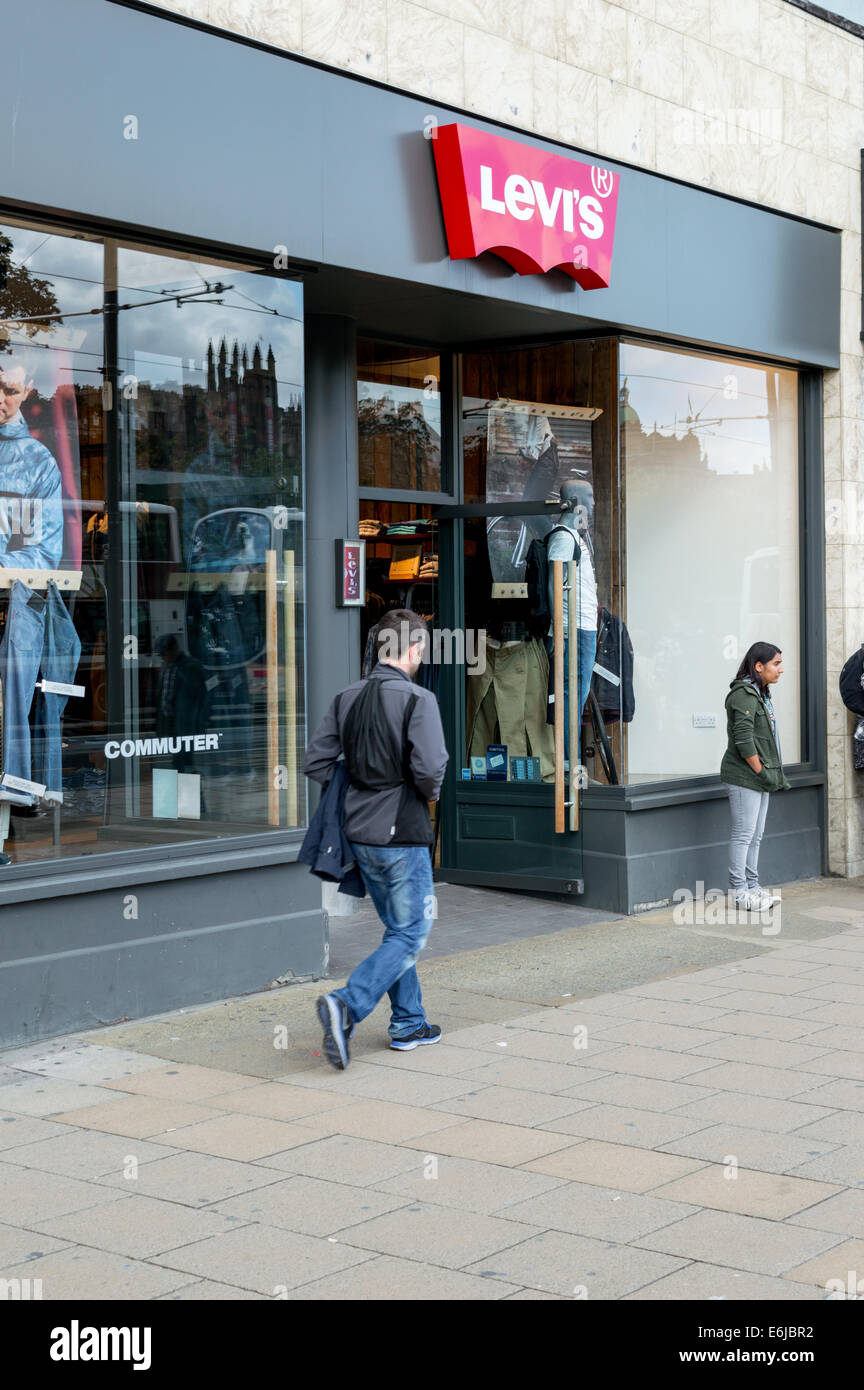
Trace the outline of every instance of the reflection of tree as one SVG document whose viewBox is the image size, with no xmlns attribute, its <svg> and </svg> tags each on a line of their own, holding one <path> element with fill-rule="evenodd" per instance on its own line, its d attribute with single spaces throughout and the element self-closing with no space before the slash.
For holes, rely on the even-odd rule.
<svg viewBox="0 0 864 1390">
<path fill-rule="evenodd" d="M 36 277 L 24 265 L 12 266 L 13 242 L 4 234 L 0 232 L 0 343 L 8 340 L 9 331 L 23 331 L 30 337 L 61 322 L 58 303 L 50 281 Z M 36 321 L 21 322 L 26 319 L 32 320 L 40 315 L 45 315 Z"/>
<path fill-rule="evenodd" d="M 361 399 L 358 403 L 358 424 L 361 477 L 371 484 L 379 482 L 377 464 L 383 462 L 387 485 L 418 489 L 435 485 L 433 479 L 440 474 L 440 436 L 427 422 L 421 402 L 408 400 L 397 403 L 387 394 L 380 397 Z"/>
</svg>

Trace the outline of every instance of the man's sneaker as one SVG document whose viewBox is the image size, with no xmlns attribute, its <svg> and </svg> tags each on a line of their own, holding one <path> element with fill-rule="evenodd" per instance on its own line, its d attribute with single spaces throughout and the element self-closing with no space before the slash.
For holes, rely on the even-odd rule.
<svg viewBox="0 0 864 1390">
<path fill-rule="evenodd" d="M 322 1047 L 327 1060 L 337 1069 L 343 1070 L 347 1068 L 350 1058 L 348 1042 L 355 1028 L 346 1005 L 334 995 L 328 994 L 319 997 L 316 1004 L 318 1015 L 324 1030 L 324 1034 Z"/>
<path fill-rule="evenodd" d="M 422 1027 L 411 1034 L 401 1038 L 391 1038 L 390 1048 L 394 1050 L 412 1050 L 418 1046 L 434 1044 L 440 1041 L 442 1034 L 439 1026 L 426 1023 Z"/>
<path fill-rule="evenodd" d="M 747 911 L 753 910 L 754 904 L 754 894 L 748 891 L 745 891 L 734 898 L 735 907 Z"/>
</svg>

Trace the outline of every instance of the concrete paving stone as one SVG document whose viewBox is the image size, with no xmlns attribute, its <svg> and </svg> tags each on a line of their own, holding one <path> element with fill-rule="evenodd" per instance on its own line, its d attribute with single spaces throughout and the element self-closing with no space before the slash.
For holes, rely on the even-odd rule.
<svg viewBox="0 0 864 1390">
<path fill-rule="evenodd" d="M 104 1188 L 100 1185 L 26 1168 L 5 1161 L 0 1164 L 0 1221 L 11 1225 L 26 1226 L 56 1216 L 98 1205 L 105 1200 Z"/>
<path fill-rule="evenodd" d="M 725 992 L 723 987 L 717 984 L 702 985 L 692 983 L 688 976 L 634 986 L 622 991 L 623 994 L 674 1001 L 678 1000 L 688 1003 L 708 1003 L 719 995 Z"/>
<path fill-rule="evenodd" d="M 18 1147 L 8 1156 L 18 1165 L 85 1180 L 98 1178 L 112 1173 L 133 1172 L 136 1165 L 141 1165 L 158 1158 L 169 1156 L 176 1151 L 173 1147 L 140 1140 L 134 1141 L 90 1130 L 67 1130 L 66 1134 Z M 130 1178 L 130 1186 L 134 1186 L 134 1181 Z"/>
<path fill-rule="evenodd" d="M 38 1077 L 34 1074 L 22 1073 L 24 1080 L 7 1084 L 2 1090 L 3 1111 L 41 1118 L 93 1106 L 103 1102 L 119 1103 L 122 1098 L 118 1092 L 107 1088 L 69 1080 Z"/>
<path fill-rule="evenodd" d="M 524 1163 L 523 1167 L 529 1171 L 540 1172 L 574 1181 L 636 1193 L 646 1192 L 672 1180 L 703 1168 L 705 1164 L 701 1161 L 660 1153 L 653 1150 L 586 1139 L 581 1143 Z"/>
<path fill-rule="evenodd" d="M 709 1069 L 713 1060 L 690 1053 L 667 1052 L 657 1048 L 620 1046 L 615 1052 L 595 1059 L 595 1065 L 602 1070 L 611 1072 L 670 1081 L 692 1079 L 698 1084 L 700 1073 Z"/>
<path fill-rule="evenodd" d="M 670 1023 L 682 1026 L 713 1025 L 713 1020 L 728 1011 L 724 1007 L 690 1003 L 678 1000 L 658 1000 L 623 993 L 610 997 L 615 1001 L 615 1006 L 607 999 L 600 1011 L 603 1015 L 636 1021 Z M 565 1005 L 563 1009 L 568 1012 L 577 1012 L 576 1007 Z"/>
<path fill-rule="evenodd" d="M 739 990 L 793 997 L 801 993 L 805 993 L 807 988 L 806 977 L 798 975 L 779 974 L 773 975 L 764 970 L 760 971 L 742 970 L 736 974 L 735 990 Z"/>
<path fill-rule="evenodd" d="M 587 1295 L 588 1304 L 601 1300 L 617 1299 L 680 1268 L 681 1259 L 650 1253 L 632 1246 L 616 1245 L 564 1232 L 547 1231 L 512 1248 L 470 1266 L 467 1271 L 582 1300 Z"/>
<path fill-rule="evenodd" d="M 800 975 L 810 979 L 812 970 L 812 963 L 805 960 L 789 958 L 785 947 L 780 947 L 771 953 L 759 958 L 748 959 L 746 967 L 746 973 L 757 973 L 774 977 L 793 976 Z"/>
<path fill-rule="evenodd" d="M 805 1014 L 801 1016 L 802 1020 L 815 1025 L 820 1023 L 825 1026 L 830 1024 L 841 1027 L 861 1028 L 864 1023 L 864 1008 L 854 1004 L 823 1001 L 812 1001 L 815 1006 Z"/>
<path fill-rule="evenodd" d="M 695 1260 L 762 1274 L 778 1276 L 840 1243 L 836 1234 L 809 1230 L 776 1221 L 717 1210 L 704 1210 L 639 1239 L 638 1244 L 645 1248 Z"/>
<path fill-rule="evenodd" d="M 819 1046 L 769 1039 L 735 1036 L 729 1036 L 696 1049 L 692 1057 L 711 1058 L 784 1068 L 808 1069 L 810 1063 L 831 1049 L 831 1045 Z"/>
<path fill-rule="evenodd" d="M 818 1074 L 828 1077 L 864 1080 L 864 1054 L 855 1052 L 838 1050 L 826 1053 L 808 1064 L 807 1068 L 808 1074 Z"/>
<path fill-rule="evenodd" d="M 675 1117 L 690 1117 L 703 1120 L 705 1124 L 725 1123 L 762 1130 L 789 1132 L 816 1121 L 827 1119 L 832 1112 L 830 1107 L 820 1106 L 803 1101 L 795 1101 L 748 1095 L 740 1092 L 726 1092 L 683 1105 L 674 1112 Z M 814 1093 L 808 1091 L 807 1098 Z"/>
<path fill-rule="evenodd" d="M 350 1095 L 342 1096 L 335 1092 L 293 1086 L 289 1082 L 277 1081 L 241 1089 L 237 1091 L 221 1093 L 208 1103 L 214 1112 L 254 1115 L 285 1121 L 302 1120 L 306 1116 L 336 1109 L 355 1102 L 357 1097 Z"/>
<path fill-rule="evenodd" d="M 596 1034 L 599 1040 L 606 1027 L 612 1027 L 621 1022 L 619 1017 L 608 1015 L 600 1015 L 588 1009 L 550 1008 L 510 1020 L 510 1026 L 522 1030 L 557 1033 L 572 1037 L 576 1028 L 581 1025 L 587 1027 L 589 1035 Z M 506 1038 L 506 1033 L 502 1033 L 500 1038 Z"/>
<path fill-rule="evenodd" d="M 434 1166 L 424 1158 L 410 1170 L 376 1184 L 379 1190 L 401 1196 L 423 1204 L 432 1204 L 490 1214 L 506 1215 L 509 1205 L 563 1186 L 563 1180 L 507 1167 L 450 1156 L 436 1158 Z"/>
<path fill-rule="evenodd" d="M 807 997 L 762 993 L 752 990 L 734 989 L 718 1001 L 718 1008 L 721 1001 L 725 1006 L 726 1012 L 746 1012 L 759 1015 L 767 1015 L 795 1019 L 806 1014 L 813 1006 L 813 1001 Z"/>
<path fill-rule="evenodd" d="M 362 1262 L 368 1258 L 368 1253 L 325 1238 L 302 1235 L 272 1226 L 254 1223 L 159 1256 L 160 1267 L 201 1275 L 222 1283 L 237 1286 L 277 1298 L 288 1290 Z"/>
<path fill-rule="evenodd" d="M 464 1117 L 483 1119 L 531 1127 L 589 1108 L 594 1103 L 542 1092 L 534 1093 L 529 1090 L 495 1086 L 489 1086 L 438 1104 L 430 1108 L 441 1112 Z"/>
<path fill-rule="evenodd" d="M 733 980 L 746 969 L 750 958 L 745 956 L 740 963 L 732 961 L 709 967 L 688 972 L 688 981 L 700 985 L 711 985 L 715 983 L 724 983 L 729 980 Z M 754 959 L 769 958 L 773 953 L 768 947 L 765 951 L 755 954 Z"/>
<path fill-rule="evenodd" d="M 705 1127 L 704 1122 L 678 1118 L 670 1114 L 616 1105 L 598 1105 L 540 1124 L 539 1128 L 552 1132 L 570 1134 L 574 1136 L 651 1149 Z"/>
<path fill-rule="evenodd" d="M 161 1253 L 235 1228 L 240 1222 L 217 1211 L 192 1209 L 173 1201 L 150 1198 L 132 1192 L 131 1196 L 105 1200 L 99 1206 L 38 1222 L 39 1230 L 79 1245 L 140 1259 L 147 1259 Z"/>
<path fill-rule="evenodd" d="M 717 1062 L 714 1067 L 701 1073 L 699 1079 L 706 1089 L 710 1087 L 714 1091 L 744 1092 L 751 1095 L 785 1099 L 804 1096 L 826 1082 L 826 1078 L 815 1073 L 772 1067 L 740 1062 Z"/>
<path fill-rule="evenodd" d="M 206 1154 L 187 1152 L 149 1163 L 140 1169 L 135 1194 L 183 1204 L 195 1208 L 208 1205 L 245 1191 L 265 1185 L 277 1180 L 272 1170 L 259 1165 L 228 1160 Z M 130 1185 L 121 1177 L 113 1176 L 98 1180 L 104 1202 L 106 1189 Z"/>
<path fill-rule="evenodd" d="M 437 1014 L 442 1013 L 479 1023 L 490 1023 L 500 1020 L 505 1021 L 510 1019 L 514 1013 L 514 1001 L 498 998 L 491 994 L 473 993 L 466 989 L 448 990 L 426 983 L 424 978 L 423 992 L 424 1004 L 430 1021 L 437 1021 Z M 515 1002 L 517 1009 L 520 1001 Z"/>
<path fill-rule="evenodd" d="M 610 1106 L 634 1106 L 642 1110 L 669 1111 L 688 1102 L 708 1097 L 720 1088 L 686 1082 L 673 1082 L 616 1073 L 570 1088 L 561 1096 L 571 1096 Z"/>
<path fill-rule="evenodd" d="M 27 1072 L 22 1069 L 0 1064 L 0 1088 L 6 1085 L 32 1078 L 32 1074 Z"/>
<path fill-rule="evenodd" d="M 32 1143 L 55 1136 L 69 1133 L 69 1127 L 53 1120 L 47 1121 L 25 1115 L 14 1115 L 0 1110 L 0 1152 L 6 1152 L 20 1145 Z"/>
<path fill-rule="evenodd" d="M 740 1127 L 730 1124 L 717 1124 L 659 1146 L 665 1151 L 722 1164 L 732 1155 L 743 1168 L 783 1173 L 787 1173 L 799 1164 L 831 1152 L 839 1146 L 823 1140 L 801 1139 L 797 1135 Z"/>
<path fill-rule="evenodd" d="M 443 1041 L 431 1047 L 421 1047 L 407 1053 L 384 1048 L 363 1057 L 364 1062 L 394 1071 L 416 1072 L 444 1076 L 457 1076 L 474 1064 L 467 1049 L 454 1046 Z"/>
<path fill-rule="evenodd" d="M 835 1080 L 807 1092 L 803 1098 L 809 1103 L 820 1104 L 833 1109 L 846 1109 L 854 1111 L 864 1111 L 864 1082 L 845 1078 Z"/>
<path fill-rule="evenodd" d="M 394 1143 L 404 1142 L 432 1131 L 443 1129 L 450 1123 L 456 1126 L 462 1123 L 456 1116 L 449 1123 L 441 1114 L 413 1106 L 375 1100 L 358 1100 L 355 1104 L 304 1117 L 303 1125 L 315 1131 L 312 1137 L 320 1137 L 325 1134 L 339 1134 Z"/>
<path fill-rule="evenodd" d="M 109 1086 L 135 1094 L 167 1099 L 192 1101 L 203 1100 L 218 1094 L 260 1084 L 260 1077 L 247 1075 L 205 1067 L 180 1065 L 145 1071 L 135 1076 L 109 1083 Z"/>
<path fill-rule="evenodd" d="M 598 1078 L 605 1074 L 597 1067 L 591 1068 L 586 1059 L 589 1048 L 574 1048 L 572 1035 L 521 1030 L 512 1030 L 503 1041 L 482 1045 L 471 1061 L 471 1067 L 482 1065 L 492 1056 L 519 1057 L 539 1061 L 553 1062 L 579 1069 L 573 1076 L 574 1081 L 582 1077 L 586 1080 Z M 617 1049 L 618 1044 L 609 1044 L 604 1047 L 596 1041 L 593 1046 L 607 1052 Z"/>
<path fill-rule="evenodd" d="M 574 1082 L 574 1073 L 569 1065 L 502 1055 L 493 1058 L 462 1074 L 460 1081 L 464 1083 L 472 1082 L 475 1089 L 484 1086 L 500 1086 L 550 1094 L 554 1094 L 572 1086 Z"/>
<path fill-rule="evenodd" d="M 846 1242 L 785 1273 L 784 1279 L 817 1286 L 827 1293 L 843 1293 L 858 1300 L 864 1292 L 864 1240 L 856 1239 Z"/>
<path fill-rule="evenodd" d="M 261 1160 L 255 1165 L 285 1172 L 294 1172 L 355 1186 L 379 1185 L 388 1178 L 409 1170 L 420 1169 L 424 1158 L 413 1149 L 357 1138 L 339 1135 L 331 1135 L 296 1149 Z"/>
<path fill-rule="evenodd" d="M 672 1051 L 687 1051 L 712 1042 L 723 1036 L 710 1030 L 677 1026 L 669 1024 L 622 1021 L 616 1025 L 603 1031 L 603 1040 L 618 1041 L 629 1046 L 642 1046 Z"/>
<path fill-rule="evenodd" d="M 263 1188 L 227 1199 L 219 1204 L 214 1210 L 244 1221 L 255 1222 L 309 1235 L 327 1236 L 343 1229 L 405 1206 L 405 1199 L 385 1194 L 380 1191 L 299 1175 L 292 1175 Z"/>
<path fill-rule="evenodd" d="M 742 1301 L 763 1302 L 786 1301 L 814 1301 L 823 1295 L 815 1288 L 789 1283 L 786 1278 L 772 1278 L 719 1265 L 694 1261 L 683 1268 L 626 1296 L 624 1301 Z"/>
<path fill-rule="evenodd" d="M 175 1148 L 242 1161 L 259 1159 L 314 1140 L 319 1133 L 299 1124 L 285 1122 L 255 1115 L 230 1114 L 217 1116 L 171 1131 L 170 1142 Z"/>
<path fill-rule="evenodd" d="M 864 1153 L 858 1143 L 837 1147 L 830 1153 L 796 1166 L 793 1171 L 794 1175 L 844 1185 L 851 1188 L 864 1186 Z"/>
<path fill-rule="evenodd" d="M 864 987 L 864 970 L 851 968 L 842 964 L 838 965 L 820 966 L 809 963 L 806 976 L 808 981 L 812 981 L 816 985 L 827 983 L 839 984 L 841 987 L 851 984 L 857 987 Z"/>
<path fill-rule="evenodd" d="M 421 1137 L 404 1140 L 406 1146 L 421 1149 L 429 1155 L 447 1155 L 468 1158 L 505 1166 L 515 1167 L 569 1145 L 569 1138 L 526 1127 L 480 1120 L 463 1120 L 449 1128 L 425 1134 Z"/>
<path fill-rule="evenodd" d="M 809 1035 L 820 1030 L 819 1025 L 813 1021 L 807 1021 L 806 1016 L 802 1015 L 793 1018 L 768 1014 L 762 1014 L 744 1011 L 725 1014 L 717 1019 L 714 1026 L 716 1032 L 774 1039 L 784 1041 L 797 1040 L 806 1041 Z"/>
<path fill-rule="evenodd" d="M 697 1208 L 681 1203 L 589 1184 L 567 1182 L 550 1191 L 513 1204 L 505 1209 L 508 1217 L 541 1227 L 611 1242 L 626 1243 L 694 1213 Z"/>
<path fill-rule="evenodd" d="M 8 1277 L 8 1272 L 14 1265 L 24 1263 L 65 1247 L 66 1242 L 33 1230 L 10 1225 L 0 1224 L 0 1277 Z"/>
<path fill-rule="evenodd" d="M 505 1301 L 565 1301 L 564 1296 L 535 1289 L 522 1289 L 516 1293 L 507 1295 Z"/>
<path fill-rule="evenodd" d="M 828 1050 L 834 1050 L 864 1052 L 864 1028 L 858 1028 L 826 1024 L 820 1032 L 811 1034 L 812 1044 Z M 4 1089 L 4 1104 L 6 1094 Z"/>
<path fill-rule="evenodd" d="M 796 1132 L 799 1137 L 823 1139 L 842 1145 L 850 1144 L 860 1145 L 864 1151 L 864 1114 L 857 1111 L 845 1110 L 835 1110 L 833 1114 L 821 1117 L 808 1124 L 799 1126 Z"/>
<path fill-rule="evenodd" d="M 160 1295 L 156 1301 L 259 1301 L 266 1298 L 266 1295 L 209 1280 L 196 1280 L 168 1294 Z"/>
<path fill-rule="evenodd" d="M 830 1185 L 777 1173 L 746 1169 L 742 1166 L 732 1169 L 725 1163 L 713 1165 L 657 1188 L 654 1194 L 698 1206 L 781 1221 L 787 1217 L 836 1193 Z"/>
<path fill-rule="evenodd" d="M 77 1127 L 136 1138 L 145 1138 L 157 1135 L 164 1136 L 183 1126 L 214 1117 L 214 1109 L 181 1101 L 172 1101 L 150 1096 L 118 1096 L 109 1102 L 59 1114 L 56 1118 Z M 173 1138 L 168 1143 L 173 1145 Z"/>
<path fill-rule="evenodd" d="M 537 1226 L 509 1219 L 490 1216 L 463 1208 L 457 1210 L 434 1204 L 414 1204 L 343 1230 L 339 1236 L 341 1242 L 357 1248 L 417 1260 L 429 1265 L 455 1269 L 462 1268 L 472 1262 L 491 1256 L 540 1233 Z"/>
<path fill-rule="evenodd" d="M 845 1236 L 864 1238 L 864 1190 L 851 1188 L 841 1192 L 791 1217 L 790 1221 L 794 1224 L 826 1231 L 833 1231 Z"/>
<path fill-rule="evenodd" d="M 858 984 L 850 982 L 833 981 L 809 986 L 806 992 L 809 997 L 822 999 L 829 1002 L 844 1003 L 864 1007 L 864 984 Z"/>
<path fill-rule="evenodd" d="M 344 1073 L 333 1072 L 342 1089 L 333 1092 L 340 1097 L 350 1095 L 355 1099 L 364 1098 L 420 1107 L 429 1106 L 466 1093 L 472 1089 L 471 1072 L 467 1071 L 459 1076 L 438 1076 L 419 1070 L 414 1071 L 391 1069 L 353 1062 Z"/>
<path fill-rule="evenodd" d="M 393 1256 L 383 1255 L 368 1259 L 350 1269 L 301 1286 L 289 1293 L 289 1301 L 464 1301 L 494 1301 L 518 1296 L 519 1291 L 510 1295 L 511 1285 L 498 1281 Z"/>
<path fill-rule="evenodd" d="M 164 1059 L 143 1053 L 85 1042 L 69 1036 L 50 1043 L 39 1043 L 2 1054 L 4 1063 L 30 1073 L 35 1073 L 48 1077 L 95 1084 L 116 1082 L 140 1072 L 164 1067 Z"/>
<path fill-rule="evenodd" d="M 27 1277 L 42 1280 L 42 1298 L 46 1301 L 137 1301 L 155 1298 L 176 1288 L 183 1280 L 175 1272 L 140 1261 L 84 1247 L 69 1246 L 27 1264 Z"/>
</svg>

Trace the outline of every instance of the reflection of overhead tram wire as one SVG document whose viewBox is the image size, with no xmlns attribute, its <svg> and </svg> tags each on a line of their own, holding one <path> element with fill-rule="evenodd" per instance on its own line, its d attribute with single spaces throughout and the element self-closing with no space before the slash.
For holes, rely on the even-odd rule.
<svg viewBox="0 0 864 1390">
<path fill-rule="evenodd" d="M 84 311 L 76 311 L 68 313 L 54 312 L 26 317 L 14 317 L 0 320 L 0 325 L 9 324 L 42 323 L 79 317 L 99 315 L 108 312 L 117 312 L 142 307 L 150 307 L 162 303 L 176 303 L 179 310 L 183 304 L 191 302 L 214 304 L 224 304 L 221 298 L 203 300 L 201 296 L 205 294 L 222 294 L 235 288 L 218 282 L 203 290 L 174 294 L 162 291 L 163 298 L 116 305 L 106 304 Z"/>
</svg>

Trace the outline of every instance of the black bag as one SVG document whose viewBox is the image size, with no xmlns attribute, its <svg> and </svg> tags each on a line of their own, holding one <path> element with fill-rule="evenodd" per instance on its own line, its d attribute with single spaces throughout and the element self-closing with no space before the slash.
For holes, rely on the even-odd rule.
<svg viewBox="0 0 864 1390">
<path fill-rule="evenodd" d="M 341 729 L 341 739 L 347 770 L 352 785 L 366 791 L 378 791 L 395 787 L 404 782 L 411 784 L 408 762 L 410 754 L 407 736 L 408 726 L 418 697 L 415 693 L 407 702 L 403 719 L 401 747 L 398 747 L 383 707 L 380 679 L 366 678 L 363 689 L 351 705 Z"/>
<path fill-rule="evenodd" d="M 543 540 L 534 539 L 529 548 L 526 560 L 525 574 L 531 618 L 543 626 L 544 633 L 552 620 L 548 597 L 549 585 L 548 541 L 559 531 L 565 531 L 576 540 L 573 558 L 579 563 L 581 549 L 571 528 L 563 525 L 557 525 L 551 529 Z"/>
<path fill-rule="evenodd" d="M 844 705 L 851 711 L 860 717 L 864 715 L 864 691 L 861 686 L 862 674 L 864 674 L 864 644 L 862 647 L 847 660 L 842 669 L 839 680 L 839 689 Z"/>
</svg>

